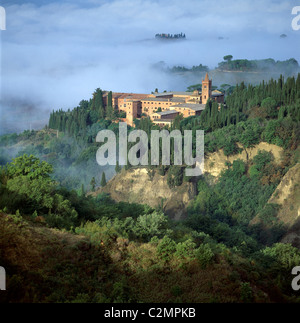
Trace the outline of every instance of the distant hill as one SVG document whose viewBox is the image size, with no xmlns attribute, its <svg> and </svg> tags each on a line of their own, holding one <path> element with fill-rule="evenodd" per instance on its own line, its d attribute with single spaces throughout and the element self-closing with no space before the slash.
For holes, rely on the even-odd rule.
<svg viewBox="0 0 300 323">
<path fill-rule="evenodd" d="M 184 73 L 191 72 L 189 73 L 208 72 L 209 70 L 212 72 L 245 72 L 252 73 L 250 72 L 261 73 L 273 73 L 291 75 L 297 74 L 300 70 L 299 64 L 297 60 L 293 58 L 283 61 L 276 61 L 271 58 L 258 60 L 238 59 L 234 60 L 228 59 L 225 60 L 226 57 L 224 57 L 224 61 L 218 63 L 218 67 L 214 69 L 210 70 L 207 66 L 200 64 L 197 66 L 190 67 L 182 65 L 174 66 L 166 68 L 165 62 L 161 62 L 155 65 L 156 68 L 165 69 L 170 72 L 174 73 Z"/>
<path fill-rule="evenodd" d="M 227 84 L 233 86 L 243 82 L 247 84 L 257 85 L 263 81 L 267 82 L 273 79 L 279 79 L 281 74 L 286 78 L 293 77 L 297 78 L 297 75 L 300 71 L 300 67 L 298 62 L 296 59 L 292 58 L 282 61 L 276 61 L 269 57 L 268 59 L 256 60 L 239 59 L 233 60 L 229 60 L 218 63 L 218 66 L 212 69 L 202 63 L 198 65 L 190 66 L 184 64 L 170 65 L 168 66 L 167 62 L 159 62 L 152 67 L 156 69 L 175 76 L 179 78 L 186 84 L 198 84 L 200 79 L 205 77 L 205 73 L 208 72 L 213 81 L 213 85 L 221 88 L 221 84 Z"/>
<path fill-rule="evenodd" d="M 271 58 L 267 59 L 255 60 L 239 59 L 233 60 L 229 59 L 225 60 L 226 56 L 224 59 L 225 61 L 218 63 L 218 70 L 225 71 L 239 71 L 243 72 L 248 71 L 253 71 L 257 72 L 270 71 L 274 72 L 276 71 L 281 73 L 288 72 L 290 73 L 294 71 L 299 71 L 299 65 L 296 59 L 292 58 L 284 61 L 276 61 Z"/>
</svg>

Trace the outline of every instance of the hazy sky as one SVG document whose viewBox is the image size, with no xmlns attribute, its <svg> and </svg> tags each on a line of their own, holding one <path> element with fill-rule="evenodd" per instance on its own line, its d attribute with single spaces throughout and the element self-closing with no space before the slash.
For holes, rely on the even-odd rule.
<svg viewBox="0 0 300 323">
<path fill-rule="evenodd" d="M 258 59 L 271 57 L 278 61 L 295 57 L 300 63 L 300 31 L 293 31 L 291 27 L 292 16 L 291 11 L 298 1 L 252 0 L 171 0 L 73 0 L 36 0 L 26 1 L 10 0 L 0 2 L 7 12 L 7 31 L 0 31 L 1 45 L 1 62 L 2 103 L 0 112 L 2 132 L 14 126 L 18 130 L 47 124 L 49 110 L 61 108 L 65 109 L 75 107 L 81 99 L 88 99 L 96 87 L 108 90 L 126 92 L 148 93 L 157 88 L 161 90 L 185 90 L 190 84 L 186 84 L 178 77 L 173 78 L 153 69 L 152 64 L 163 60 L 168 66 L 177 65 L 193 66 L 201 63 L 213 69 L 225 54 L 231 54 L 236 58 Z M 153 40 L 155 33 L 185 33 L 188 41 L 167 44 Z M 283 33 L 289 36 L 283 40 L 278 36 Z M 220 36 L 225 37 L 223 41 L 217 40 Z"/>
</svg>

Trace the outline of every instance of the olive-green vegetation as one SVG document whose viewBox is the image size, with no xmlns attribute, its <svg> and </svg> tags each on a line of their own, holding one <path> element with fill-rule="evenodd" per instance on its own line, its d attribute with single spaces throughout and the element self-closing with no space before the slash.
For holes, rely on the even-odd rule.
<svg viewBox="0 0 300 323">
<path fill-rule="evenodd" d="M 186 130 L 192 130 L 194 134 L 196 130 L 205 130 L 205 153 L 211 153 L 223 149 L 225 156 L 237 154 L 241 149 L 239 143 L 245 148 L 251 147 L 263 141 L 268 143 L 277 145 L 285 149 L 285 158 L 281 170 L 272 170 L 278 181 L 284 174 L 284 169 L 292 163 L 295 163 L 295 158 L 300 136 L 300 73 L 297 78 L 291 77 L 286 80 L 281 76 L 277 81 L 272 79 L 267 83 L 263 82 L 257 86 L 241 84 L 234 87 L 231 94 L 227 96 L 225 104 L 219 104 L 209 100 L 205 109 L 200 116 L 182 119 L 182 116 L 177 116 L 174 121 L 170 130 L 174 130 L 178 129 L 182 133 Z M 171 158 L 171 166 L 158 166 L 159 171 L 165 174 L 169 171 L 168 180 L 170 187 L 181 185 L 184 178 L 183 174 L 184 168 L 172 165 L 174 159 L 173 142 L 172 137 L 170 154 Z M 136 123 L 137 128 L 143 130 L 147 133 L 149 138 L 151 130 L 159 128 L 156 125 L 152 124 L 149 118 L 144 118 Z M 193 142 L 193 152 L 195 153 L 197 143 Z M 151 141 L 149 140 L 149 152 L 151 149 Z M 162 151 L 162 142 L 160 142 L 160 151 Z"/>
<path fill-rule="evenodd" d="M 208 67 L 201 64 L 197 65 L 199 66 L 193 66 L 192 68 L 188 68 L 183 66 L 174 66 L 168 70 L 170 71 L 168 72 L 174 73 L 191 72 L 208 72 L 209 70 L 209 68 Z"/>
<path fill-rule="evenodd" d="M 166 217 L 161 208 L 154 209 L 148 206 L 123 202 L 115 203 L 106 193 L 94 197 L 86 193 L 106 184 L 107 169 L 100 169 L 94 160 L 98 144 L 94 142 L 97 132 L 102 129 L 111 129 L 118 135 L 117 126 L 103 105 L 102 91 L 98 88 L 90 101 L 83 101 L 72 111 L 58 111 L 51 114 L 49 126 L 39 132 L 27 131 L 19 135 L 0 136 L 1 161 L 0 178 L 0 265 L 8 269 L 7 293 L 0 295 L 0 301 L 10 302 L 296 302 L 300 300 L 291 288 L 291 269 L 300 263 L 300 251 L 289 244 L 281 244 L 280 240 L 286 229 L 276 217 L 278 205 L 267 203 L 283 176 L 297 162 L 299 137 L 300 74 L 297 79 L 293 78 L 275 80 L 255 86 L 237 85 L 221 107 L 210 101 L 200 117 L 176 118 L 170 130 L 205 130 L 205 152 L 209 153 L 222 149 L 227 156 L 264 141 L 284 147 L 281 163 L 275 163 L 273 154 L 261 150 L 252 160 L 230 162 L 215 182 L 207 174 L 196 178 L 186 178 L 183 166 L 151 166 L 151 174 L 156 171 L 162 176 L 166 176 L 170 187 L 180 186 L 183 181 L 196 181 L 198 195 L 189 203 L 187 219 L 175 222 Z M 136 127 L 150 134 L 151 129 L 160 129 L 147 118 L 136 121 Z M 259 224 L 250 224 L 256 214 L 261 219 Z M 112 170 L 121 172 L 119 164 Z M 173 158 L 173 148 L 170 153 Z"/>
<path fill-rule="evenodd" d="M 218 71 L 239 72 L 269 72 L 283 74 L 283 73 L 289 75 L 299 72 L 299 65 L 296 59 L 292 58 L 288 59 L 284 61 L 276 61 L 272 58 L 256 60 L 240 59 L 233 59 L 233 55 L 227 55 L 223 57 L 223 61 L 218 63 L 218 67 L 216 68 Z M 167 72 L 176 73 L 200 73 L 209 72 L 209 68 L 205 65 L 199 64 L 198 66 L 194 66 L 191 68 L 184 66 L 174 66 L 170 68 L 167 68 Z"/>
<path fill-rule="evenodd" d="M 284 69 L 288 73 L 295 72 L 299 71 L 299 66 L 297 61 L 293 58 L 289 59 L 285 61 L 276 61 L 270 58 L 269 59 L 253 60 L 241 59 L 237 59 L 233 60 L 233 55 L 228 55 L 224 57 L 224 61 L 218 64 L 218 70 L 235 71 L 273 71 L 271 72 L 277 71 L 281 74 Z"/>
<path fill-rule="evenodd" d="M 106 170 L 107 174 L 114 172 L 113 167 L 100 168 L 96 161 L 96 152 L 100 145 L 96 143 L 96 136 L 99 131 L 105 129 L 110 129 L 117 133 L 118 125 L 112 121 L 119 115 L 114 112 L 109 113 L 103 106 L 102 91 L 97 88 L 93 94 L 93 98 L 88 101 L 82 100 L 77 107 L 72 110 L 65 111 L 59 110 L 51 113 L 48 127 L 40 131 L 25 131 L 19 135 L 15 134 L 5 135 L 0 137 L 0 165 L 4 165 L 12 160 L 13 157 L 26 155 L 33 155 L 51 164 L 53 168 L 52 178 L 56 180 L 63 186 L 69 189 L 81 190 L 82 184 L 88 191 L 92 179 L 94 178 L 94 187 L 100 186 L 102 172 Z M 106 112 L 111 115 L 106 115 Z"/>
</svg>

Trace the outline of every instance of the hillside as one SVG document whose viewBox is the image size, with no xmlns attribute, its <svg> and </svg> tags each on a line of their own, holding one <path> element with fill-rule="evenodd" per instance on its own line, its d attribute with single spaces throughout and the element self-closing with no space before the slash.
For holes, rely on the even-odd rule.
<svg viewBox="0 0 300 323">
<path fill-rule="evenodd" d="M 281 183 L 278 187 L 276 191 L 271 198 L 270 203 L 278 203 L 281 207 L 277 213 L 277 217 L 282 221 L 289 226 L 287 232 L 281 241 L 284 243 L 290 243 L 294 246 L 300 249 L 300 189 L 299 185 L 300 181 L 300 165 L 299 163 L 290 169 L 283 179 Z"/>
<path fill-rule="evenodd" d="M 96 89 L 90 101 L 83 101 L 72 110 L 51 112 L 48 126 L 41 131 L 29 131 L 0 137 L 0 265 L 7 270 L 7 292 L 1 294 L 0 302 L 94 302 L 107 303 L 182 302 L 186 303 L 205 302 L 299 302 L 299 295 L 291 287 L 292 269 L 300 264 L 299 235 L 299 201 L 300 73 L 297 78 L 284 78 L 255 86 L 242 83 L 232 88 L 224 106 L 209 100 L 200 116 L 176 117 L 168 130 L 190 131 L 204 130 L 205 173 L 198 177 L 187 177 L 185 171 L 187 165 L 164 165 L 136 167 L 128 164 L 122 170 L 119 165 L 100 167 L 96 161 L 96 154 L 101 144 L 95 140 L 100 130 L 112 130 L 119 142 L 118 120 L 123 117 L 104 103 L 102 89 Z M 161 130 L 148 117 L 135 122 L 135 129 L 144 131 L 150 139 L 151 130 Z M 169 154 L 174 157 L 174 146 L 171 144 Z M 148 145 L 150 151 L 155 144 L 149 139 Z M 128 140 L 128 150 L 136 144 Z M 128 134 L 132 134 L 133 127 L 128 126 Z M 192 142 L 193 150 L 197 148 L 196 142 Z M 160 152 L 164 149 L 164 144 L 159 145 Z"/>
<path fill-rule="evenodd" d="M 135 169 L 123 170 L 120 174 L 116 174 L 104 187 L 91 194 L 95 196 L 104 192 L 109 194 L 113 200 L 118 202 L 123 201 L 135 203 L 147 204 L 155 208 L 162 208 L 163 212 L 173 219 L 178 220 L 185 218 L 187 214 L 186 210 L 189 204 L 197 196 L 197 186 L 195 182 L 183 182 L 183 184 L 174 188 L 170 188 L 168 184 L 168 175 L 161 176 L 157 171 L 145 168 L 137 168 Z M 204 172 L 218 178 L 222 171 L 228 169 L 226 162 L 232 163 L 237 159 L 247 162 L 251 160 L 261 151 L 271 152 L 274 157 L 274 161 L 278 164 L 281 160 L 283 149 L 275 145 L 262 142 L 257 145 L 248 149 L 244 149 L 238 154 L 225 156 L 222 149 L 216 152 L 208 154 L 205 160 L 204 168 Z"/>
<path fill-rule="evenodd" d="M 296 165 L 289 169 L 272 195 L 268 201 L 268 205 L 276 205 L 276 213 L 275 211 L 276 220 L 284 225 L 287 231 L 283 237 L 281 241 L 284 243 L 291 243 L 294 247 L 300 248 L 300 190 L 299 186 L 300 178 L 300 165 L 298 162 Z M 259 214 L 253 219 L 252 224 L 259 223 L 260 221 L 260 216 Z"/>
<path fill-rule="evenodd" d="M 147 243 L 140 243 L 130 242 L 126 239 L 109 239 L 102 243 L 100 231 L 97 239 L 93 236 L 83 235 L 76 235 L 48 228 L 43 224 L 27 221 L 19 217 L 0 213 L 0 243 L 2 247 L 0 251 L 1 264 L 7 268 L 7 292 L 0 294 L 0 302 L 145 302 L 237 302 L 244 301 L 267 302 L 289 301 L 271 281 L 264 283 L 265 275 L 261 269 L 243 258 L 226 251 L 217 255 L 212 262 L 204 266 L 196 259 L 180 258 L 171 258 L 166 262 L 162 260 L 157 252 L 157 242 Z"/>
<path fill-rule="evenodd" d="M 160 176 L 157 171 L 152 172 L 155 175 L 151 175 L 151 170 L 146 168 L 138 168 L 136 169 L 130 169 L 127 171 L 123 170 L 120 174 L 118 174 L 103 188 L 101 188 L 91 195 L 96 196 L 102 192 L 110 194 L 111 198 L 118 202 L 123 201 L 134 203 L 146 204 L 155 208 L 162 208 L 163 212 L 168 215 L 173 219 L 178 220 L 184 218 L 186 215 L 186 208 L 191 200 L 196 196 L 196 187 L 195 183 L 183 183 L 180 187 L 170 188 L 168 185 L 167 180 L 167 176 Z"/>
<path fill-rule="evenodd" d="M 277 214 L 277 218 L 289 227 L 293 226 L 300 215 L 300 189 L 299 185 L 300 181 L 300 163 L 297 163 L 296 165 L 289 169 L 285 176 L 282 179 L 280 183 L 268 202 L 270 204 L 274 203 L 280 206 L 280 208 Z"/>
<path fill-rule="evenodd" d="M 238 144 L 238 147 L 241 148 L 241 153 L 235 154 L 229 156 L 225 156 L 223 149 L 213 153 L 208 153 L 205 160 L 204 171 L 216 177 L 218 177 L 223 170 L 227 169 L 226 163 L 233 163 L 233 161 L 239 159 L 247 162 L 252 159 L 257 155 L 259 151 L 264 151 L 271 152 L 274 157 L 275 162 L 278 164 L 282 158 L 283 148 L 279 147 L 275 145 L 264 142 L 261 142 L 253 147 L 245 148 L 240 144 Z"/>
</svg>

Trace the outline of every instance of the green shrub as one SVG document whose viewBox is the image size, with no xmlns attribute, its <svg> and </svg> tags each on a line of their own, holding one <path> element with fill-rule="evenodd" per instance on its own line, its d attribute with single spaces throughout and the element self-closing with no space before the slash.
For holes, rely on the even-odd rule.
<svg viewBox="0 0 300 323">
<path fill-rule="evenodd" d="M 165 262 L 169 262 L 171 259 L 173 255 L 176 250 L 176 245 L 175 241 L 174 241 L 167 236 L 164 236 L 164 237 L 160 242 L 157 247 L 157 253 L 159 258 Z"/>
<path fill-rule="evenodd" d="M 266 247 L 262 252 L 264 256 L 267 256 L 272 258 L 282 267 L 289 270 L 295 266 L 299 266 L 300 262 L 300 250 L 294 247 L 290 244 L 277 243 L 270 247 Z"/>
<path fill-rule="evenodd" d="M 154 213 L 141 215 L 137 218 L 135 225 L 133 229 L 133 233 L 135 234 L 137 238 L 141 239 L 144 241 L 148 241 L 154 236 L 162 237 L 163 236 L 167 234 L 170 230 L 168 230 L 168 218 L 162 213 L 156 212 L 152 212 Z"/>
<path fill-rule="evenodd" d="M 250 283 L 246 282 L 245 283 L 241 283 L 240 289 L 240 293 L 241 301 L 245 303 L 249 303 L 253 301 L 253 294 L 252 289 Z"/>
<path fill-rule="evenodd" d="M 209 245 L 210 244 L 201 244 L 197 250 L 196 251 L 196 257 L 202 268 L 205 269 L 208 265 L 212 263 L 215 255 Z"/>
</svg>

